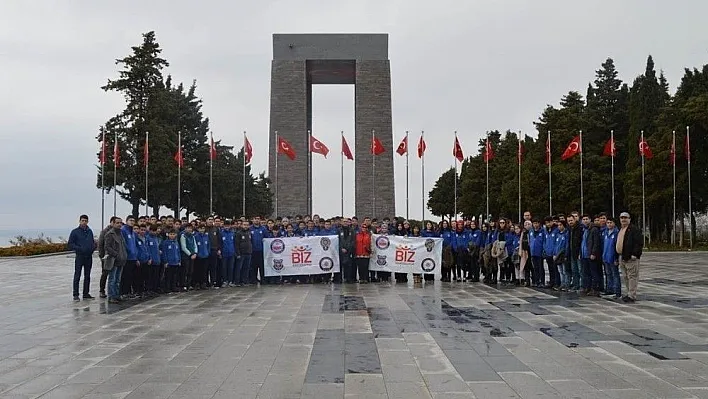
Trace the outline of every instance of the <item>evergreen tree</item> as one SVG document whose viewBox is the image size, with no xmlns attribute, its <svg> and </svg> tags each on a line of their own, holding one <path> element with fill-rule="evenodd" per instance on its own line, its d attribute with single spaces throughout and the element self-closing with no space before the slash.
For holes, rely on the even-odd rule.
<svg viewBox="0 0 708 399">
<path fill-rule="evenodd" d="M 433 215 L 445 218 L 446 216 L 450 221 L 454 215 L 455 191 L 454 189 L 455 179 L 455 168 L 450 168 L 439 177 L 429 194 L 427 206 Z M 459 194 L 459 186 L 458 188 L 458 196 Z"/>
</svg>

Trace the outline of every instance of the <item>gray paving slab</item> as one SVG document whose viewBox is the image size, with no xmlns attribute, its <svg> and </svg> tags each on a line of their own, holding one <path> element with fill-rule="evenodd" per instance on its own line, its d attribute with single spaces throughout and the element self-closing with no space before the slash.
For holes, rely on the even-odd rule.
<svg viewBox="0 0 708 399">
<path fill-rule="evenodd" d="M 494 287 L 475 283 L 430 283 L 421 288 L 401 284 L 262 286 L 191 292 L 113 305 L 101 300 L 72 302 L 70 292 L 73 259 L 65 256 L 0 261 L 0 398 L 319 398 L 475 398 L 560 397 L 595 398 L 708 397 L 708 259 L 704 254 L 646 254 L 643 258 L 638 302 L 631 305 L 612 300 L 582 297 L 575 294 L 523 288 Z M 99 273 L 96 269 L 91 284 L 95 295 Z M 26 291 L 41 279 L 42 288 Z M 677 267 L 691 272 L 675 275 Z"/>
</svg>

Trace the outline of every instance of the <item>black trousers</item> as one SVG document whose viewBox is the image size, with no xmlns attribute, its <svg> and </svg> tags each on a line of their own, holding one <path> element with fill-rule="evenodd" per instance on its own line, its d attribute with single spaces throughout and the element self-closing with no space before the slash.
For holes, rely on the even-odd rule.
<svg viewBox="0 0 708 399">
<path fill-rule="evenodd" d="M 355 260 L 358 272 L 358 276 L 360 281 L 369 281 L 370 278 L 369 273 L 369 257 L 357 257 Z"/>
<path fill-rule="evenodd" d="M 199 285 L 202 286 L 206 284 L 208 280 L 205 280 L 206 273 L 208 273 L 208 266 L 209 258 L 199 258 L 199 257 L 194 260 L 193 272 L 192 277 L 192 282 L 193 286 Z"/>
<path fill-rule="evenodd" d="M 103 270 L 102 268 L 102 271 L 100 279 L 100 285 L 99 290 L 100 288 L 100 293 L 105 294 L 106 292 L 106 287 L 108 276 L 111 272 L 108 270 Z M 101 260 L 102 265 L 103 264 L 103 260 Z"/>
<path fill-rule="evenodd" d="M 189 256 L 183 253 L 181 257 L 181 264 L 183 271 L 183 276 L 181 276 L 181 283 L 183 287 L 190 287 L 194 285 L 193 282 L 194 267 L 195 259 L 193 259 Z"/>
<path fill-rule="evenodd" d="M 254 284 L 258 282 L 266 283 L 264 276 L 264 260 L 262 251 L 253 251 L 251 259 L 251 283 Z"/>
<path fill-rule="evenodd" d="M 77 297 L 79 294 L 79 284 L 82 272 L 83 271 L 84 278 L 83 285 L 83 295 L 85 296 L 89 295 L 90 282 L 90 278 L 92 266 L 92 254 L 76 254 L 75 264 L 75 268 L 73 280 L 73 296 Z"/>
<path fill-rule="evenodd" d="M 166 292 L 172 292 L 177 291 L 177 287 L 179 274 L 179 266 L 174 265 L 172 266 L 167 266 L 165 273 Z"/>
<path fill-rule="evenodd" d="M 148 270 L 148 279 L 147 288 L 149 291 L 156 292 L 160 291 L 161 271 L 163 269 L 159 263 L 154 265 L 145 266 Z"/>
<path fill-rule="evenodd" d="M 348 283 L 352 283 L 356 281 L 357 271 L 354 259 L 347 255 L 341 255 L 340 258 L 340 264 L 342 269 L 344 281 Z"/>
<path fill-rule="evenodd" d="M 131 293 L 137 293 L 133 289 L 134 280 L 137 266 L 135 260 L 128 260 L 123 268 L 121 275 L 120 291 L 122 295 L 127 295 Z"/>
<path fill-rule="evenodd" d="M 480 271 L 479 258 L 478 254 L 474 253 L 470 255 L 470 269 L 469 278 L 470 278 L 474 281 L 479 281 L 480 275 Z"/>
</svg>

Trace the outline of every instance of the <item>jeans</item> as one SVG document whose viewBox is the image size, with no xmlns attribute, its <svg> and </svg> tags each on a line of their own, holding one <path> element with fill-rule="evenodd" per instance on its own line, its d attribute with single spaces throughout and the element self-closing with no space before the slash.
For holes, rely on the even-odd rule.
<svg viewBox="0 0 708 399">
<path fill-rule="evenodd" d="M 240 284 L 250 284 L 251 260 L 251 254 L 241 254 L 239 258 L 236 260 L 235 275 L 236 282 Z"/>
<path fill-rule="evenodd" d="M 565 288 L 569 287 L 570 282 L 568 274 L 566 273 L 565 264 L 561 263 L 556 266 L 555 266 L 560 278 L 560 287 L 564 287 Z"/>
<path fill-rule="evenodd" d="M 108 295 L 110 299 L 115 299 L 120 297 L 121 280 L 122 276 L 123 266 L 119 266 L 115 265 L 109 272 L 108 281 Z"/>
<path fill-rule="evenodd" d="M 234 274 L 235 256 L 222 257 L 222 266 L 221 268 L 222 282 L 231 283 L 235 283 Z"/>
<path fill-rule="evenodd" d="M 76 254 L 75 264 L 75 268 L 73 280 L 73 296 L 78 298 L 79 294 L 79 284 L 82 271 L 83 269 L 84 277 L 83 292 L 83 296 L 89 295 L 90 279 L 91 270 L 92 266 L 92 254 Z"/>
<path fill-rule="evenodd" d="M 581 276 L 582 276 L 580 266 L 580 260 L 576 258 L 570 258 L 571 275 L 570 284 L 572 289 L 576 290 L 580 289 L 583 282 Z"/>
<path fill-rule="evenodd" d="M 605 273 L 607 280 L 607 293 L 619 295 L 621 294 L 621 285 L 620 281 L 619 268 L 617 264 L 611 263 L 604 263 L 604 267 Z"/>
</svg>

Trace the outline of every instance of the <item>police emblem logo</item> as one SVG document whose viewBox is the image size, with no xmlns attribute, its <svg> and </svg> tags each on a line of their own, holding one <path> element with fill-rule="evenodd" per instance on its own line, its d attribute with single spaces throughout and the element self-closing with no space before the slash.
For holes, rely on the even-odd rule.
<svg viewBox="0 0 708 399">
<path fill-rule="evenodd" d="M 376 239 L 375 243 L 376 247 L 381 250 L 385 250 L 389 248 L 390 244 L 389 238 L 385 236 L 380 236 Z"/>
<path fill-rule="evenodd" d="M 321 246 L 324 251 L 328 251 L 331 244 L 331 240 L 327 237 L 322 237 L 320 241 Z"/>
<path fill-rule="evenodd" d="M 325 272 L 328 272 L 332 270 L 334 265 L 332 258 L 328 257 L 324 257 L 320 259 L 319 265 L 320 269 Z"/>
<path fill-rule="evenodd" d="M 429 273 L 434 271 L 436 267 L 436 264 L 434 260 L 430 258 L 425 258 L 421 263 L 421 268 L 424 272 Z"/>
<path fill-rule="evenodd" d="M 282 271 L 284 267 L 283 260 L 281 259 L 273 259 L 273 263 L 272 268 L 276 271 Z"/>
<path fill-rule="evenodd" d="M 384 255 L 377 255 L 377 257 L 376 264 L 380 266 L 386 266 L 387 264 L 386 256 Z"/>
<path fill-rule="evenodd" d="M 426 239 L 425 244 L 424 244 L 427 251 L 428 252 L 432 252 L 433 248 L 434 250 L 435 241 L 432 239 Z"/>
<path fill-rule="evenodd" d="M 271 242 L 270 246 L 271 252 L 275 254 L 279 254 L 283 252 L 285 248 L 285 245 L 283 241 L 279 239 L 276 239 Z"/>
</svg>

